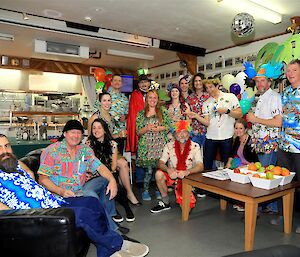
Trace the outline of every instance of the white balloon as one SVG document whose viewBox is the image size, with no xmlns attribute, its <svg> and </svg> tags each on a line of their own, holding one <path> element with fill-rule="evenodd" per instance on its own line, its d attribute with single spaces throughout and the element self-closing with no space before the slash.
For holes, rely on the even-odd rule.
<svg viewBox="0 0 300 257">
<path fill-rule="evenodd" d="M 231 74 L 227 74 L 223 76 L 221 81 L 224 88 L 229 91 L 230 84 L 231 86 L 234 83 L 235 79 L 235 77 Z"/>
<path fill-rule="evenodd" d="M 235 83 L 239 84 L 241 88 L 241 90 L 240 94 L 242 94 L 244 92 L 245 88 L 245 80 L 247 76 L 244 72 L 239 72 L 235 77 Z"/>
</svg>

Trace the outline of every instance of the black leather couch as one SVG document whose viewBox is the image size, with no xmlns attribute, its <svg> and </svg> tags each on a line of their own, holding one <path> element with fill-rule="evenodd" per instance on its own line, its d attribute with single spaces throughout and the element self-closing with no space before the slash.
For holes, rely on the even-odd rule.
<svg viewBox="0 0 300 257">
<path fill-rule="evenodd" d="M 247 252 L 238 253 L 230 255 L 224 256 L 225 257 L 299 257 L 300 255 L 300 248 L 297 247 L 293 245 L 280 245 L 276 246 L 260 249 L 255 250 Z"/>
<path fill-rule="evenodd" d="M 67 208 L 58 208 L 56 209 L 40 209 L 0 211 L 0 256 L 3 257 L 86 257 L 89 248 L 90 242 L 84 231 L 75 229 L 75 219 L 73 211 Z M 21 160 L 34 172 L 36 177 L 40 158 L 41 150 L 37 150 L 30 153 Z"/>
</svg>

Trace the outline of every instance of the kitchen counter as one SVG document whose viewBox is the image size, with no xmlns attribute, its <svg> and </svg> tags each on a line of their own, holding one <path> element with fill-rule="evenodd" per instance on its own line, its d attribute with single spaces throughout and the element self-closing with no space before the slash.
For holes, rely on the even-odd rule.
<svg viewBox="0 0 300 257">
<path fill-rule="evenodd" d="M 52 142 L 49 140 L 33 140 L 27 141 L 21 140 L 17 140 L 14 138 L 9 138 L 9 140 L 10 142 L 14 153 L 17 157 L 19 159 L 23 157 L 28 153 L 31 151 L 42 148 L 44 148 L 51 144 Z"/>
</svg>

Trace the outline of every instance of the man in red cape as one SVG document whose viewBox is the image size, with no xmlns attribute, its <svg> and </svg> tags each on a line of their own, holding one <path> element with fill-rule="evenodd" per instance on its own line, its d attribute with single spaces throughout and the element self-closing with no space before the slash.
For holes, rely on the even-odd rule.
<svg viewBox="0 0 300 257">
<path fill-rule="evenodd" d="M 128 114 L 127 125 L 127 135 L 126 148 L 126 152 L 131 152 L 132 154 L 136 154 L 136 153 L 138 138 L 136 134 L 136 117 L 138 112 L 144 109 L 145 103 L 145 94 L 146 94 L 148 90 L 150 85 L 150 81 L 146 75 L 140 75 L 138 85 L 139 89 L 135 89 L 130 97 Z"/>
<path fill-rule="evenodd" d="M 161 194 L 162 200 L 157 203 L 159 204 L 151 209 L 151 213 L 158 213 L 171 208 L 168 193 L 168 186 L 175 184 L 176 203 L 182 205 L 182 179 L 190 174 L 199 172 L 203 170 L 203 156 L 199 144 L 191 141 L 190 136 L 191 127 L 189 121 L 181 120 L 176 122 L 174 127 L 175 137 L 175 141 L 169 142 L 164 148 L 163 153 L 158 163 L 158 169 L 155 175 L 157 186 Z M 191 194 L 190 208 L 194 208 L 196 200 L 192 192 Z"/>
</svg>

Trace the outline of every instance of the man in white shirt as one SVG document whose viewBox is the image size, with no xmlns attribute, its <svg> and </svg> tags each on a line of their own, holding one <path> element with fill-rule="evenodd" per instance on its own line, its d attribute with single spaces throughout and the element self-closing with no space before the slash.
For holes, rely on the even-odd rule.
<svg viewBox="0 0 300 257">
<path fill-rule="evenodd" d="M 203 117 L 195 113 L 188 113 L 189 118 L 194 118 L 198 120 L 207 127 L 207 131 L 204 150 L 204 169 L 212 169 L 218 148 L 220 151 L 222 162 L 227 163 L 231 151 L 232 143 L 232 139 L 234 132 L 234 127 L 235 119 L 242 117 L 242 113 L 238 99 L 233 93 L 225 93 L 219 90 L 217 84 L 215 84 L 213 80 L 204 80 L 203 83 L 210 97 L 204 102 L 202 111 Z"/>
<path fill-rule="evenodd" d="M 159 201 L 158 205 L 152 208 L 151 211 L 153 213 L 158 213 L 171 208 L 168 194 L 168 190 L 167 186 L 170 186 L 177 182 L 176 190 L 176 202 L 181 205 L 182 197 L 177 189 L 181 186 L 181 182 L 184 177 L 190 174 L 199 172 L 203 170 L 203 159 L 199 144 L 191 141 L 189 131 L 191 131 L 191 127 L 189 121 L 181 120 L 176 122 L 174 130 L 175 130 L 175 141 L 169 142 L 164 148 L 163 153 L 158 163 L 158 169 L 155 175 L 157 185 L 162 197 L 162 201 Z"/>
</svg>

